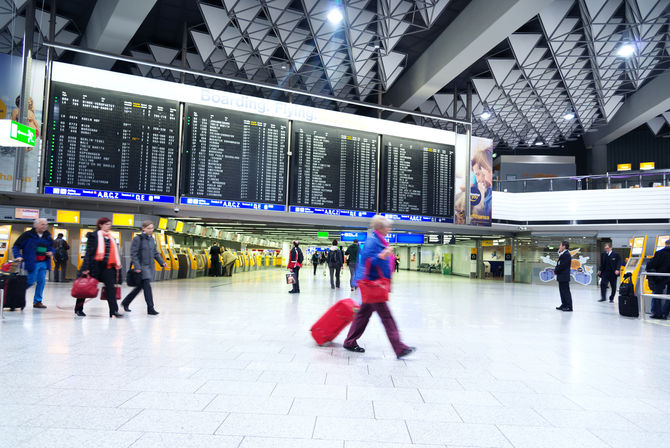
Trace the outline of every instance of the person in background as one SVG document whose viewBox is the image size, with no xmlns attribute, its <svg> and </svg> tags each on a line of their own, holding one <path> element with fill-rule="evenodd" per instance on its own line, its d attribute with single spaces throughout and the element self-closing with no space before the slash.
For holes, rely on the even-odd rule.
<svg viewBox="0 0 670 448">
<path fill-rule="evenodd" d="M 64 233 L 59 233 L 56 239 L 53 243 L 54 249 L 54 261 L 55 265 L 54 274 L 54 282 L 62 282 L 66 281 L 67 262 L 69 258 L 68 252 L 71 248 L 64 239 Z"/>
<path fill-rule="evenodd" d="M 217 242 L 214 242 L 209 252 L 210 253 L 211 265 L 210 269 L 209 276 L 221 276 L 221 265 L 219 256 L 221 252 L 221 250 Z"/>
<path fill-rule="evenodd" d="M 299 282 L 299 271 L 302 266 L 304 259 L 302 250 L 299 247 L 299 243 L 296 239 L 293 242 L 293 247 L 290 252 L 289 257 L 288 265 L 288 269 L 291 270 L 294 275 L 294 281 L 292 290 L 288 293 L 300 293 Z"/>
<path fill-rule="evenodd" d="M 48 223 L 46 219 L 41 218 L 34 220 L 32 229 L 28 230 L 21 234 L 12 247 L 12 251 L 15 261 L 24 263 L 24 268 L 27 273 L 27 283 L 28 287 L 36 284 L 33 302 L 33 308 L 43 309 L 47 308 L 43 303 L 43 297 L 46 280 L 46 274 L 51 268 L 51 257 L 53 256 L 54 250 L 52 237 L 48 230 Z"/>
<path fill-rule="evenodd" d="M 319 263 L 319 253 L 315 250 L 311 258 L 311 262 L 313 266 L 313 275 L 316 276 L 317 270 Z"/>
<path fill-rule="evenodd" d="M 665 241 L 665 247 L 657 251 L 652 259 L 646 266 L 646 270 L 661 273 L 670 273 L 670 239 Z M 666 299 L 665 300 L 654 298 L 651 303 L 651 318 L 656 319 L 667 319 L 670 312 L 670 300 Z M 650 276 L 647 278 L 653 278 L 653 294 L 663 294 L 670 295 L 670 277 Z"/>
<path fill-rule="evenodd" d="M 324 266 L 323 273 L 324 278 L 326 275 L 326 270 L 325 265 L 327 261 L 327 250 L 325 250 L 320 254 L 319 264 Z"/>
<path fill-rule="evenodd" d="M 609 302 L 613 302 L 617 287 L 617 281 L 622 264 L 621 256 L 615 252 L 612 251 L 611 244 L 607 243 L 604 248 L 604 252 L 601 254 L 600 267 L 598 275 L 601 279 L 600 288 L 601 286 L 601 298 L 598 302 L 605 302 L 608 283 L 611 287 L 611 293 L 609 298 Z"/>
<path fill-rule="evenodd" d="M 142 233 L 134 237 L 131 244 L 131 261 L 133 268 L 136 273 L 141 274 L 141 285 L 137 286 L 122 300 L 122 306 L 127 313 L 131 311 L 129 307 L 131 303 L 142 289 L 147 306 L 147 311 L 148 315 L 158 315 L 154 305 L 151 282 L 154 278 L 155 272 L 155 259 L 163 268 L 167 265 L 157 249 L 155 240 L 152 236 L 154 230 L 154 226 L 153 222 L 147 220 L 142 223 Z"/>
<path fill-rule="evenodd" d="M 558 282 L 561 301 L 561 306 L 555 308 L 558 310 L 566 312 L 573 312 L 573 307 L 572 298 L 569 285 L 570 279 L 571 260 L 572 260 L 569 250 L 569 243 L 566 241 L 562 241 L 558 253 L 559 257 L 558 262 L 554 270 Z"/>
<path fill-rule="evenodd" d="M 340 277 L 341 269 L 344 263 L 342 251 L 337 247 L 337 240 L 333 240 L 333 244 L 330 248 L 328 254 L 328 263 L 330 278 L 331 289 L 340 288 Z M 336 280 L 334 282 L 334 275 Z"/>
<path fill-rule="evenodd" d="M 122 280 L 120 252 L 117 243 L 110 232 L 112 225 L 111 220 L 106 217 L 100 217 L 97 222 L 97 231 L 87 233 L 87 241 L 85 254 L 82 260 L 81 275 L 89 275 L 104 283 L 109 310 L 109 316 L 119 318 L 124 316 L 118 312 L 118 306 L 116 298 L 116 286 L 121 284 Z M 75 307 L 75 314 L 82 317 L 86 316 L 82 309 L 86 299 L 77 299 Z"/>
<path fill-rule="evenodd" d="M 350 273 L 350 283 L 351 291 L 354 291 L 356 288 L 354 280 L 356 269 L 358 264 L 358 260 L 360 248 L 358 240 L 354 238 L 353 244 L 348 247 L 345 253 L 347 259 L 347 263 Z"/>
<path fill-rule="evenodd" d="M 361 280 L 374 281 L 384 277 L 390 281 L 392 273 L 392 267 L 394 262 L 393 249 L 385 239 L 391 228 L 391 221 L 383 216 L 377 215 L 371 219 L 371 232 L 361 253 L 360 262 L 357 268 L 355 280 L 357 284 Z M 401 341 L 399 332 L 386 301 L 370 303 L 361 288 L 362 304 L 355 317 L 343 346 L 347 350 L 362 353 L 366 350 L 358 345 L 357 340 L 363 335 L 372 313 L 377 312 L 381 319 L 396 356 L 400 359 L 414 352 L 416 348 L 407 346 Z"/>
<path fill-rule="evenodd" d="M 223 246 L 223 251 L 222 255 L 223 259 L 223 276 L 232 277 L 232 273 L 234 265 L 238 257 L 232 253 L 233 252 L 224 247 Z"/>
<path fill-rule="evenodd" d="M 399 267 L 400 261 L 399 263 L 400 258 L 398 257 L 395 258 L 394 268 L 395 272 L 399 272 Z"/>
</svg>

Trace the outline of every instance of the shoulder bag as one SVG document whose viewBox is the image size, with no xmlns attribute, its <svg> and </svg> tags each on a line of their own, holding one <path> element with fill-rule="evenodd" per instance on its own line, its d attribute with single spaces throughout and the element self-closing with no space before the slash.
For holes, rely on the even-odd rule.
<svg viewBox="0 0 670 448">
<path fill-rule="evenodd" d="M 360 289 L 361 297 L 363 303 L 380 303 L 388 301 L 391 288 L 391 280 L 383 277 L 383 272 L 377 265 L 377 269 L 379 274 L 379 278 L 375 280 L 368 280 L 371 262 L 368 260 L 366 263 L 365 278 L 358 281 L 357 285 Z"/>
</svg>

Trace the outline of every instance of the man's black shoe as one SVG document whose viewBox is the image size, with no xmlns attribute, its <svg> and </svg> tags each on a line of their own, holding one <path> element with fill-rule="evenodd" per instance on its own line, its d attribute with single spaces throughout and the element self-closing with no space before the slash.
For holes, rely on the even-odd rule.
<svg viewBox="0 0 670 448">
<path fill-rule="evenodd" d="M 360 353 L 364 353 L 365 351 L 365 349 L 357 345 L 357 346 L 348 347 L 350 346 L 344 346 L 345 349 L 349 351 Z"/>
<path fill-rule="evenodd" d="M 556 306 L 556 310 L 562 311 L 564 310 L 564 306 L 562 305 L 557 307 Z"/>
<path fill-rule="evenodd" d="M 571 308 L 563 308 L 562 311 L 567 312 L 573 312 L 573 309 Z"/>
<path fill-rule="evenodd" d="M 664 317 L 660 315 L 653 314 L 649 317 L 652 319 L 665 319 Z"/>
<path fill-rule="evenodd" d="M 605 302 L 606 300 L 607 299 L 603 298 L 599 300 L 597 301 L 599 302 Z"/>
</svg>

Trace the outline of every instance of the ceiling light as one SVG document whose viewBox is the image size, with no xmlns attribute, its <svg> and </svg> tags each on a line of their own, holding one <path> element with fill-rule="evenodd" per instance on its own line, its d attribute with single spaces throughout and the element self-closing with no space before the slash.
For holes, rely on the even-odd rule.
<svg viewBox="0 0 670 448">
<path fill-rule="evenodd" d="M 339 8 L 334 8 L 328 13 L 327 17 L 330 22 L 334 24 L 338 24 L 343 20 L 343 16 L 342 13 Z"/>
<path fill-rule="evenodd" d="M 631 57 L 635 52 L 635 46 L 632 44 L 624 44 L 618 49 L 617 54 L 618 56 L 626 58 Z"/>
<path fill-rule="evenodd" d="M 480 118 L 484 120 L 488 120 L 491 116 L 491 113 L 487 111 L 484 111 L 480 116 Z"/>
<path fill-rule="evenodd" d="M 575 114 L 573 113 L 568 113 L 563 116 L 564 119 L 570 121 L 568 120 L 573 120 L 575 118 Z"/>
<path fill-rule="evenodd" d="M 535 141 L 535 146 L 542 146 L 545 144 L 541 141 L 537 141 L 536 143 Z"/>
</svg>

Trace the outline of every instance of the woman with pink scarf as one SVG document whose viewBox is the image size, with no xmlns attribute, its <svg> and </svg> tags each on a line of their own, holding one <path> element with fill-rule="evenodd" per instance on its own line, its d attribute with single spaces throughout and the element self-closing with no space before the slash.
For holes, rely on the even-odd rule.
<svg viewBox="0 0 670 448">
<path fill-rule="evenodd" d="M 401 340 L 399 332 L 387 304 L 395 258 L 393 254 L 393 249 L 385 239 L 391 228 L 391 221 L 383 216 L 377 215 L 371 219 L 371 231 L 365 243 L 357 269 L 354 282 L 361 290 L 362 303 L 343 345 L 346 350 L 362 353 L 366 350 L 356 342 L 363 334 L 373 312 L 377 312 L 381 319 L 392 347 L 398 359 L 402 358 L 412 353 L 416 348 L 405 345 Z"/>
</svg>

